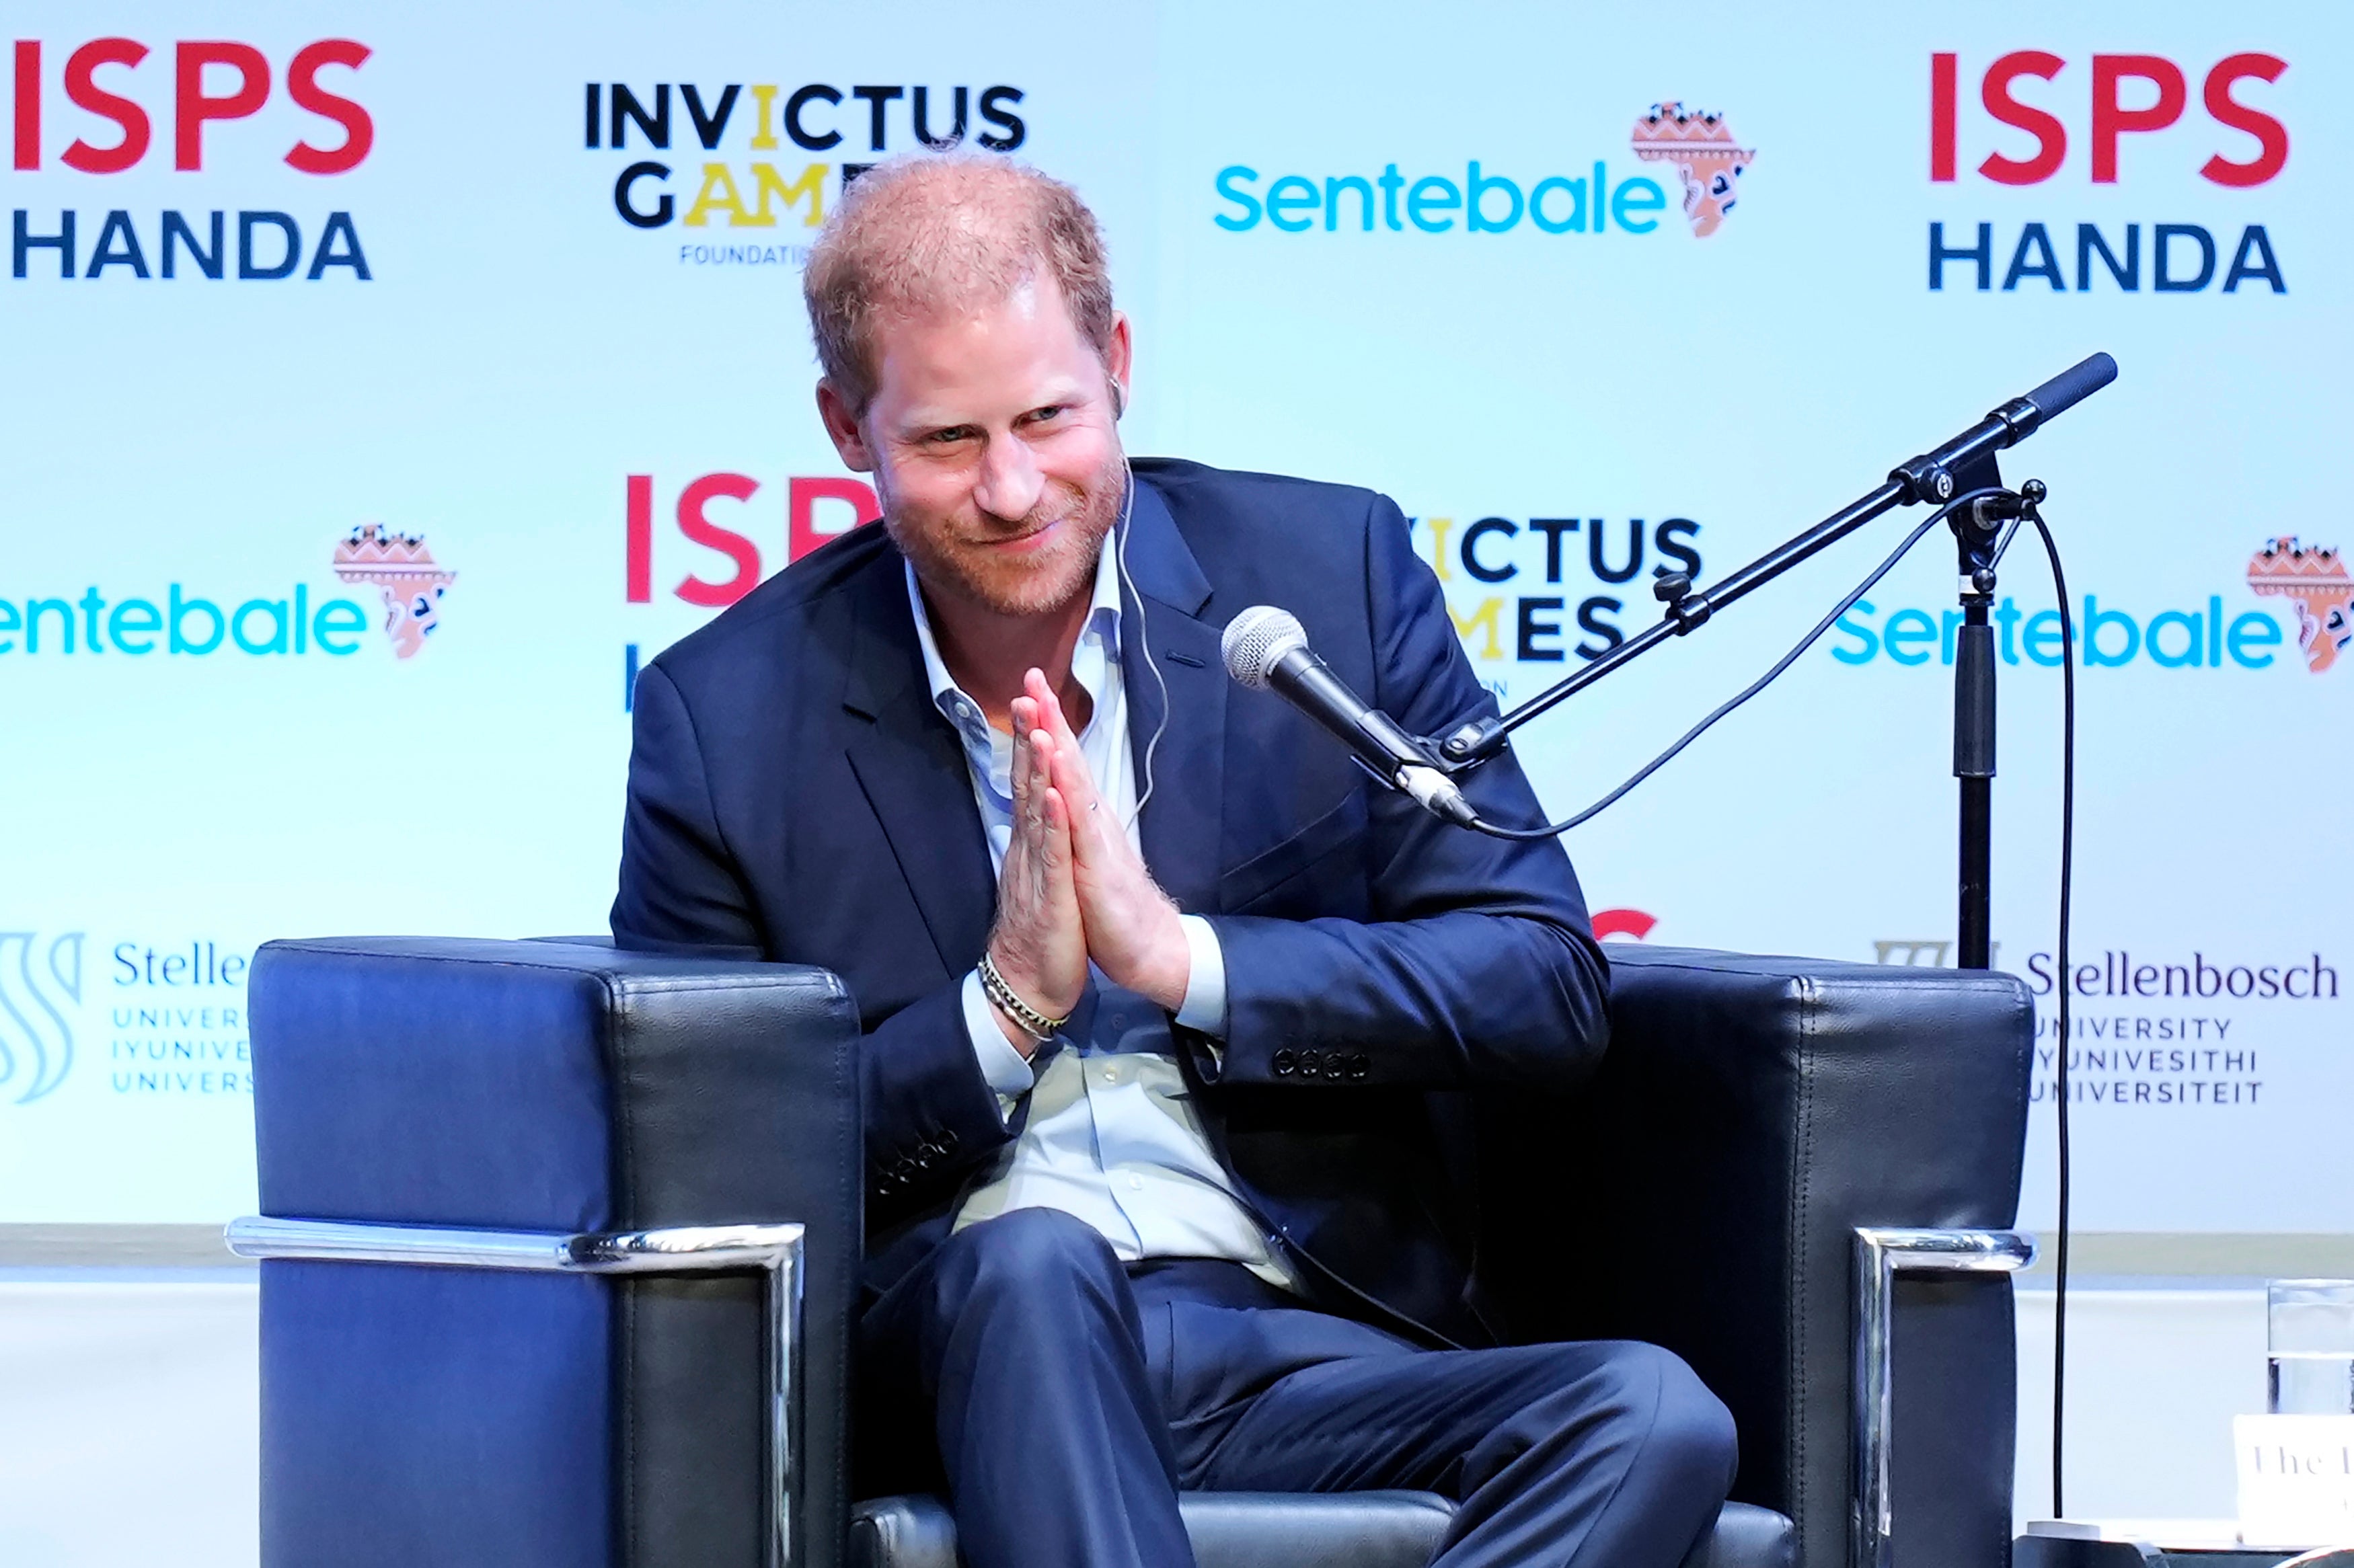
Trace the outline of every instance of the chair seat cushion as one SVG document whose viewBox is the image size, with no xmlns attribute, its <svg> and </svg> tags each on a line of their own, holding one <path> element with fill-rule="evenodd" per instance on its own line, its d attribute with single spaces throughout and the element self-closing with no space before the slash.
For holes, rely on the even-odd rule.
<svg viewBox="0 0 2354 1568">
<path fill-rule="evenodd" d="M 1450 1501 L 1435 1494 L 1407 1490 L 1322 1494 L 1191 1492 L 1181 1495 L 1180 1507 L 1200 1568 L 1423 1568 L 1434 1556 L 1454 1511 Z M 944 1504 L 929 1495 L 873 1499 L 854 1508 L 851 1535 L 850 1568 L 959 1568 L 954 1522 Z M 1791 1521 L 1778 1512 L 1731 1502 L 1686 1559 L 1684 1568 L 1793 1568 L 1795 1539 Z"/>
</svg>

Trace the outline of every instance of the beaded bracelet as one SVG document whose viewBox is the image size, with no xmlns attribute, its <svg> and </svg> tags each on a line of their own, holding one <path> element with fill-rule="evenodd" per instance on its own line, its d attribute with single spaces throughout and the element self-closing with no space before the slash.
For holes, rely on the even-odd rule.
<svg viewBox="0 0 2354 1568">
<path fill-rule="evenodd" d="M 1002 977 L 985 949 L 977 967 L 984 992 L 1017 1026 L 1035 1039 L 1044 1043 L 1068 1023 L 1068 1015 L 1059 1018 L 1050 1017 L 1021 998 Z"/>
</svg>

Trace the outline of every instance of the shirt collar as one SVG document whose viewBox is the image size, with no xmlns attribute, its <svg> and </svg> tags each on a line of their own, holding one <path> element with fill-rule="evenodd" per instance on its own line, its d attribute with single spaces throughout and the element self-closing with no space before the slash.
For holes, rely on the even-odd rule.
<svg viewBox="0 0 2354 1568">
<path fill-rule="evenodd" d="M 1099 715 L 1104 705 L 1105 692 L 1119 658 L 1122 605 L 1117 555 L 1119 538 L 1117 526 L 1106 538 L 1098 559 L 1089 611 L 1074 654 L 1073 674 L 1088 692 Z M 942 661 L 914 567 L 903 559 L 906 582 L 924 665 L 935 705 L 961 731 L 970 735 L 975 725 L 987 728 L 980 704 L 960 689 Z"/>
</svg>

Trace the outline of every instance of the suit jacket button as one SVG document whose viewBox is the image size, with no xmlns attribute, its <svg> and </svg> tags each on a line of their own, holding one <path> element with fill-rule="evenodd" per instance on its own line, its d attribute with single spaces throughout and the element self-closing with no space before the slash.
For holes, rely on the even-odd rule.
<svg viewBox="0 0 2354 1568">
<path fill-rule="evenodd" d="M 1278 1075 L 1290 1075 L 1298 1068 L 1298 1058 L 1292 1051 L 1285 1050 L 1277 1052 L 1272 1062 L 1273 1072 Z"/>
<path fill-rule="evenodd" d="M 1348 1074 L 1352 1079 L 1362 1079 L 1369 1075 L 1370 1065 L 1368 1057 L 1363 1052 L 1351 1054 L 1348 1063 Z"/>
<path fill-rule="evenodd" d="M 957 1135 L 953 1129 L 943 1129 L 938 1136 L 938 1145 L 942 1151 L 954 1150 L 958 1141 Z"/>
</svg>

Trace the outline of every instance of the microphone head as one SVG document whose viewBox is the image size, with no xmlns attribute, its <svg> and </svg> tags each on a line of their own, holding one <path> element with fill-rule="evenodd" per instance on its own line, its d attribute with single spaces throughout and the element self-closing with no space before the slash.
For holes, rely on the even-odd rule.
<svg viewBox="0 0 2354 1568">
<path fill-rule="evenodd" d="M 1295 615 L 1276 606 L 1259 605 L 1244 609 L 1230 621 L 1222 636 L 1222 655 L 1229 674 L 1236 683 L 1252 689 L 1266 689 L 1274 664 L 1290 651 L 1307 645 L 1304 630 Z"/>
</svg>

